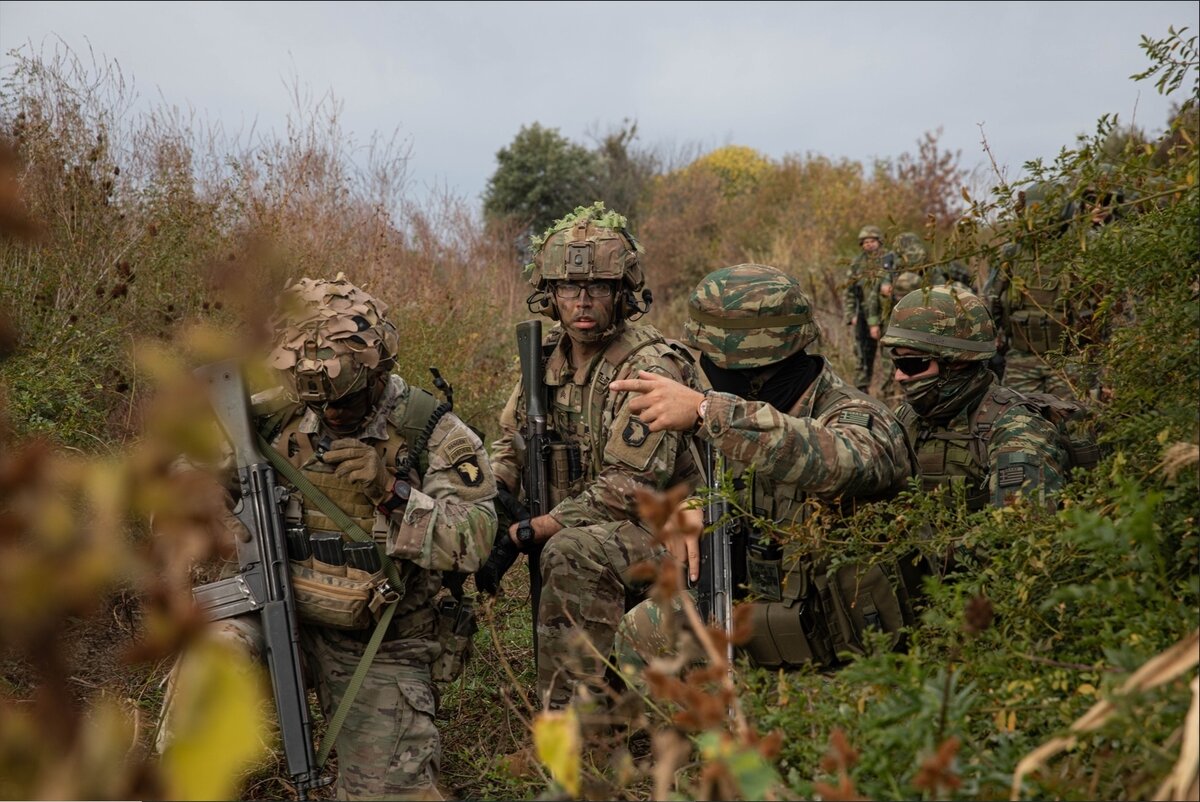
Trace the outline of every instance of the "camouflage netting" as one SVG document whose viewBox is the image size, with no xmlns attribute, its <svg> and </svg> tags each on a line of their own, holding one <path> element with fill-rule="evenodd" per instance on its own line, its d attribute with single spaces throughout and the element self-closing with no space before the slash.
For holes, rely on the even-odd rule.
<svg viewBox="0 0 1200 802">
<path fill-rule="evenodd" d="M 984 303 L 975 294 L 953 286 L 937 286 L 911 292 L 902 299 L 892 311 L 891 321 L 881 343 L 885 348 L 904 347 L 953 361 L 977 361 L 989 359 L 995 352 L 995 329 Z"/>
<path fill-rule="evenodd" d="M 282 291 L 272 323 L 277 344 L 268 361 L 269 366 L 294 378 L 297 400 L 308 402 L 326 402 L 335 400 L 367 387 L 371 375 L 391 369 L 399 348 L 396 327 L 386 319 L 387 305 L 350 282 L 342 272 L 333 280 L 304 278 Z"/>
<path fill-rule="evenodd" d="M 715 364 L 722 368 L 745 369 L 779 362 L 804 348 L 818 337 L 819 329 L 813 317 L 811 303 L 795 279 L 776 268 L 757 264 L 743 264 L 714 271 L 704 278 L 690 296 L 685 333 L 687 343 L 703 352 Z"/>
</svg>

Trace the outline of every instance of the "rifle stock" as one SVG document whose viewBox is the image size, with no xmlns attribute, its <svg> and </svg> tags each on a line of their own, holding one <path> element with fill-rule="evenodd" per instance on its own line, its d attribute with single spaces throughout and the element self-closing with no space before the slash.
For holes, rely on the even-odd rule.
<svg viewBox="0 0 1200 802">
<path fill-rule="evenodd" d="M 219 423 L 235 454 L 241 497 L 235 514 L 250 534 L 249 540 L 236 542 L 239 570 L 237 576 L 193 589 L 196 604 L 214 621 L 249 612 L 258 612 L 261 621 L 268 667 L 287 766 L 300 798 L 305 799 L 308 790 L 327 784 L 331 778 L 321 778 L 314 750 L 311 722 L 301 662 L 298 619 L 292 591 L 282 510 L 283 490 L 277 485 L 274 469 L 258 451 L 240 364 L 231 360 L 199 368 L 195 373 L 206 385 Z"/>
</svg>

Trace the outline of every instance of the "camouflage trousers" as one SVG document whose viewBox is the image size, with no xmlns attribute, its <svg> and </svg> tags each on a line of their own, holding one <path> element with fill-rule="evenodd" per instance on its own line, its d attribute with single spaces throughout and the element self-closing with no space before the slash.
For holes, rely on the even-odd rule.
<svg viewBox="0 0 1200 802">
<path fill-rule="evenodd" d="M 440 761 L 440 737 L 433 720 L 436 712 L 435 691 L 429 676 L 428 658 L 435 650 L 427 641 L 403 639 L 382 643 L 370 667 L 334 744 L 339 766 L 336 788 L 338 799 L 442 799 L 436 784 Z M 331 718 L 359 662 L 365 645 L 331 629 L 302 628 L 302 648 L 310 675 L 315 672 L 318 697 L 326 720 Z M 263 655 L 263 641 L 257 618 L 243 617 L 215 623 L 215 634 L 260 660 Z M 183 656 L 172 672 L 155 748 L 161 753 L 172 739 L 171 688 L 187 657 Z"/>
<path fill-rule="evenodd" d="M 542 589 L 538 613 L 538 693 L 550 710 L 566 707 L 581 689 L 602 695 L 605 683 L 606 666 L 617 630 L 626 610 L 644 595 L 651 577 L 633 568 L 640 563 L 657 563 L 667 552 L 648 530 L 628 521 L 560 530 L 547 541 L 541 556 Z"/>
<path fill-rule="evenodd" d="M 878 341 L 864 333 L 863 336 L 855 336 L 855 354 L 857 362 L 854 383 L 857 388 L 863 392 L 869 392 L 878 350 Z"/>
<path fill-rule="evenodd" d="M 1065 400 L 1072 401 L 1078 400 L 1064 371 L 1047 362 L 1043 357 L 1030 353 L 1015 351 L 1009 351 L 1005 358 L 1004 385 L 1022 393 L 1048 393 Z"/>
</svg>

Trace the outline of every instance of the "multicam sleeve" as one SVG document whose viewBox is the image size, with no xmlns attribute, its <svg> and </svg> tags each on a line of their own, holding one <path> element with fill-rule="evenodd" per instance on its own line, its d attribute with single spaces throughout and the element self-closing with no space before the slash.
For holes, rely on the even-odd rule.
<svg viewBox="0 0 1200 802">
<path fill-rule="evenodd" d="M 781 413 L 765 402 L 745 401 L 734 394 L 710 393 L 700 436 L 711 441 L 728 458 L 767 473 L 777 482 L 796 486 L 816 495 L 830 499 L 842 496 L 869 496 L 903 488 L 912 469 L 901 425 L 890 415 L 852 399 L 838 405 L 819 419 L 794 417 Z"/>
<path fill-rule="evenodd" d="M 610 394 L 615 398 L 601 470 L 596 479 L 578 495 L 562 500 L 549 514 L 565 527 L 577 526 L 614 521 L 637 519 L 636 488 L 664 491 L 679 475 L 677 461 L 684 457 L 690 441 L 689 434 L 663 431 L 653 432 L 629 410 L 630 393 Z M 679 381 L 683 379 L 678 367 L 665 356 L 640 355 L 630 360 L 621 372 L 623 376 L 636 376 L 639 370 L 657 373 Z M 688 471 L 688 481 L 697 484 L 700 478 L 698 471 Z"/>
<path fill-rule="evenodd" d="M 489 552 L 497 524 L 493 500 L 497 493 L 492 469 L 481 441 L 464 423 L 452 414 L 446 414 L 437 425 L 429 441 L 429 465 L 419 489 L 414 486 L 401 518 L 397 511 L 387 530 L 386 549 L 391 556 L 409 560 L 428 570 L 472 572 L 478 569 Z"/>
<path fill-rule="evenodd" d="M 1064 487 L 1068 460 L 1055 426 L 1039 414 L 1022 406 L 1015 406 L 995 422 L 989 445 L 989 489 L 994 505 L 1000 507 L 1010 504 L 1018 492 L 1041 506 L 1053 508 L 1055 503 L 1054 495 Z"/>
<path fill-rule="evenodd" d="M 501 414 L 499 421 L 501 433 L 499 438 L 493 442 L 491 456 L 492 469 L 497 483 L 502 484 L 511 492 L 516 492 L 520 484 L 520 465 L 514 445 L 514 437 L 518 429 L 516 411 L 521 395 L 521 387 L 519 382 L 512 392 Z"/>
</svg>

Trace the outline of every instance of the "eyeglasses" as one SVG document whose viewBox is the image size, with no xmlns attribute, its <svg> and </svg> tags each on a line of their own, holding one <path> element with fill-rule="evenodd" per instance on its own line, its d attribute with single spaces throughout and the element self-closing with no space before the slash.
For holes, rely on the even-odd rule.
<svg viewBox="0 0 1200 802">
<path fill-rule="evenodd" d="M 912 376 L 923 373 L 928 370 L 932 362 L 934 361 L 932 357 L 893 357 L 893 361 L 896 368 L 905 375 Z"/>
<path fill-rule="evenodd" d="M 584 284 L 572 282 L 560 282 L 555 285 L 554 290 L 555 296 L 564 299 L 574 299 L 580 297 L 581 293 L 586 290 L 588 296 L 592 298 L 606 298 L 613 295 L 613 286 L 607 282 L 595 282 Z"/>
</svg>

